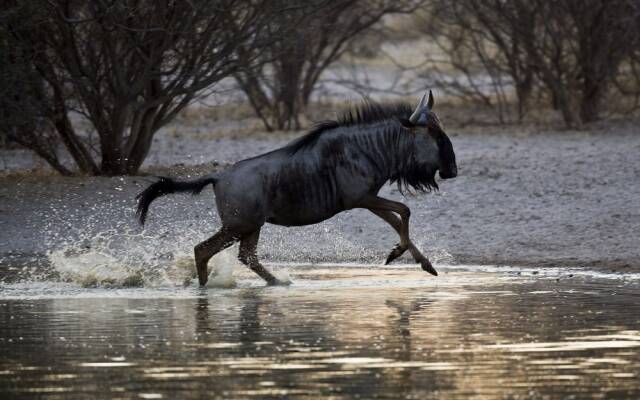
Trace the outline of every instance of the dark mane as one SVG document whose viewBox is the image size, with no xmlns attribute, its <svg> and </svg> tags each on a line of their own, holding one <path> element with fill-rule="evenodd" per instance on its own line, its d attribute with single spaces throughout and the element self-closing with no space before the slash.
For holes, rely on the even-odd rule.
<svg viewBox="0 0 640 400">
<path fill-rule="evenodd" d="M 337 121 L 340 126 L 350 126 L 368 124 L 378 122 L 389 119 L 408 120 L 413 111 L 410 105 L 406 103 L 401 103 L 379 104 L 371 102 L 365 102 L 357 106 L 344 112 L 339 116 Z"/>
<path fill-rule="evenodd" d="M 412 194 L 412 191 L 426 193 L 439 190 L 439 187 L 435 179 L 436 170 L 428 170 L 426 166 L 414 163 L 411 163 L 406 166 L 404 170 L 393 176 L 389 179 L 391 184 L 396 183 L 398 191 L 403 195 L 407 194 Z"/>
<path fill-rule="evenodd" d="M 327 120 L 316 123 L 310 132 L 298 139 L 294 141 L 288 146 L 291 152 L 294 153 L 305 148 L 312 146 L 318 139 L 322 133 L 340 127 L 345 127 L 370 124 L 390 119 L 394 119 L 399 121 L 405 125 L 409 123 L 408 119 L 413 111 L 410 105 L 403 103 L 399 103 L 379 104 L 367 101 L 357 106 L 347 110 L 341 113 L 336 120 Z"/>
</svg>

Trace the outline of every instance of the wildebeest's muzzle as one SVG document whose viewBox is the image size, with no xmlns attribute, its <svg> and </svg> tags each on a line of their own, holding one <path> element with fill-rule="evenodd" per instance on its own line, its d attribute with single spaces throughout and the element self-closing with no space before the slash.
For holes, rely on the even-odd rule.
<svg viewBox="0 0 640 400">
<path fill-rule="evenodd" d="M 448 167 L 448 168 L 439 170 L 439 174 L 440 178 L 445 179 L 455 178 L 457 175 L 457 166 L 454 164 Z"/>
</svg>

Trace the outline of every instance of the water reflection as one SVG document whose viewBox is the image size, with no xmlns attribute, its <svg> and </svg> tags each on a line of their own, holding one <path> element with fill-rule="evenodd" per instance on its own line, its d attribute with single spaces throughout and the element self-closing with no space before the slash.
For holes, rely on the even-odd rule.
<svg viewBox="0 0 640 400">
<path fill-rule="evenodd" d="M 429 280 L 418 271 L 390 269 L 353 269 L 338 268 L 291 270 L 295 284 L 288 288 L 269 288 L 241 279 L 237 290 L 201 290 L 194 288 L 110 290 L 84 289 L 46 299 L 0 299 L 0 392 L 5 398 L 114 397 L 129 398 L 327 398 L 407 398 L 600 397 L 639 397 L 640 391 L 640 306 L 637 295 L 640 284 L 626 282 L 576 279 L 560 280 L 484 273 L 454 272 Z"/>
</svg>

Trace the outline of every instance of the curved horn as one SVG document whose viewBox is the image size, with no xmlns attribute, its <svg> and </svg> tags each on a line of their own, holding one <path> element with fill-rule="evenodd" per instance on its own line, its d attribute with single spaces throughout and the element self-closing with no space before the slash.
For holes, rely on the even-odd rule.
<svg viewBox="0 0 640 400">
<path fill-rule="evenodd" d="M 416 124 L 418 122 L 419 118 L 422 113 L 425 106 L 426 101 L 427 97 L 427 92 L 425 92 L 417 105 L 415 110 L 411 116 L 410 116 L 409 120 L 412 124 Z"/>
</svg>

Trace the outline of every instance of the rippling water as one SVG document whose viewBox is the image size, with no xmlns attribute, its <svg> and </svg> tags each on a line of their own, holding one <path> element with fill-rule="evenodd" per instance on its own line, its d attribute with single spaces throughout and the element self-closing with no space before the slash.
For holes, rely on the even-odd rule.
<svg viewBox="0 0 640 400">
<path fill-rule="evenodd" d="M 237 273 L 234 289 L 200 289 L 192 285 L 163 285 L 133 288 L 86 288 L 76 282 L 16 282 L 0 284 L 0 397 L 5 398 L 332 398 L 336 399 L 369 398 L 640 398 L 640 282 L 572 276 L 443 269 L 436 279 L 411 266 L 390 268 L 355 266 L 290 266 L 286 269 L 294 284 L 288 287 L 266 287 L 246 271 Z"/>
</svg>

